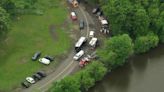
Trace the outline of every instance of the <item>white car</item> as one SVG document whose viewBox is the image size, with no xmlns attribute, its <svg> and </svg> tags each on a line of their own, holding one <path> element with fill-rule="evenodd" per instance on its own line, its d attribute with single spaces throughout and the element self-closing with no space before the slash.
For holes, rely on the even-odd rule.
<svg viewBox="0 0 164 92">
<path fill-rule="evenodd" d="M 32 84 L 36 83 L 35 82 L 35 80 L 31 77 L 26 77 L 26 81 Z"/>
<path fill-rule="evenodd" d="M 84 55 L 84 51 L 82 50 L 80 50 L 73 58 L 74 60 L 78 60 L 80 58 Z"/>
<path fill-rule="evenodd" d="M 40 58 L 39 61 L 40 62 L 46 65 L 50 64 L 50 60 L 45 58 Z"/>
<path fill-rule="evenodd" d="M 94 31 L 90 31 L 89 36 L 90 38 L 94 37 L 95 32 Z"/>
</svg>

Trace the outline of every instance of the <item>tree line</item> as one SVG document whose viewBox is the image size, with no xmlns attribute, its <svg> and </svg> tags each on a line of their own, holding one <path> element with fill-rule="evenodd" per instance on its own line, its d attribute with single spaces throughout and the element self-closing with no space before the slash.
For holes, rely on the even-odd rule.
<svg viewBox="0 0 164 92">
<path fill-rule="evenodd" d="M 22 13 L 24 11 L 28 9 L 34 9 L 33 5 L 34 7 L 34 4 L 38 1 L 36 0 L 0 0 L 0 36 L 1 36 L 9 30 L 10 26 L 9 27 L 10 21 L 10 19 L 15 16 Z"/>
<path fill-rule="evenodd" d="M 0 36 L 4 34 L 4 33 L 10 29 L 10 24 L 11 20 L 15 18 L 20 15 L 25 14 L 35 14 L 39 15 L 43 14 L 44 7 L 45 5 L 49 5 L 50 7 L 54 5 L 51 4 L 51 0 L 48 0 L 48 2 L 44 0 L 0 0 Z"/>
<path fill-rule="evenodd" d="M 110 22 L 111 25 L 110 25 L 112 32 L 113 36 L 118 35 L 126 33 L 127 34 L 132 38 L 134 43 L 134 47 L 135 53 L 143 53 L 154 47 L 158 46 L 158 42 L 164 43 L 164 2 L 161 0 L 120 0 L 122 1 L 116 0 L 108 0 L 108 3 L 101 6 L 105 14 Z M 103 0 L 101 1 L 104 2 Z"/>
<path fill-rule="evenodd" d="M 109 21 L 110 22 L 110 26 L 112 33 L 112 37 L 108 38 L 105 42 L 105 44 L 102 48 L 97 51 L 97 53 L 100 58 L 96 61 L 92 61 L 92 63 L 88 65 L 82 70 L 80 72 L 73 74 L 75 75 L 68 76 L 63 79 L 58 81 L 53 84 L 53 87 L 50 88 L 48 92 L 84 92 L 86 91 L 96 83 L 96 82 L 101 80 L 105 74 L 120 66 L 124 65 L 129 57 L 134 54 L 138 54 L 148 52 L 151 48 L 155 48 L 159 43 L 164 43 L 164 1 L 162 0 L 89 0 L 88 2 L 93 4 L 94 3 L 98 3 L 101 7 L 105 15 Z"/>
</svg>

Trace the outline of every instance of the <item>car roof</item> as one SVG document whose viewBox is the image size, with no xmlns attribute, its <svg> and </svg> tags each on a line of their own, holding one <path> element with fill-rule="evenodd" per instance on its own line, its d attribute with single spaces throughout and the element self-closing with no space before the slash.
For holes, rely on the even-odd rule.
<svg viewBox="0 0 164 92">
<path fill-rule="evenodd" d="M 76 16 L 75 12 L 71 12 L 72 17 L 73 16 Z"/>
<path fill-rule="evenodd" d="M 103 25 L 108 24 L 108 21 L 104 19 L 105 20 L 101 20 L 101 22 Z"/>
<path fill-rule="evenodd" d="M 76 54 L 78 56 L 84 54 L 84 52 L 85 51 L 81 50 Z"/>
<path fill-rule="evenodd" d="M 92 46 L 96 43 L 98 39 L 96 38 L 92 38 L 90 42 L 88 43 Z"/>
<path fill-rule="evenodd" d="M 77 47 L 81 46 L 81 45 L 86 39 L 86 37 L 80 37 L 80 38 L 76 44 L 74 45 Z"/>
</svg>

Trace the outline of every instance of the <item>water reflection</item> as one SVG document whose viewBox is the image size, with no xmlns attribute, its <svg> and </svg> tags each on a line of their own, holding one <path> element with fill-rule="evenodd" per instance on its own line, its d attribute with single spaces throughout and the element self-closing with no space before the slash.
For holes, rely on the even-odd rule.
<svg viewBox="0 0 164 92">
<path fill-rule="evenodd" d="M 164 45 L 160 45 L 159 47 L 152 50 L 148 53 L 140 55 L 135 56 L 129 59 L 129 61 L 126 65 L 115 70 L 106 76 L 105 77 L 103 81 L 97 83 L 95 87 L 91 88 L 88 92 L 164 92 Z"/>
</svg>

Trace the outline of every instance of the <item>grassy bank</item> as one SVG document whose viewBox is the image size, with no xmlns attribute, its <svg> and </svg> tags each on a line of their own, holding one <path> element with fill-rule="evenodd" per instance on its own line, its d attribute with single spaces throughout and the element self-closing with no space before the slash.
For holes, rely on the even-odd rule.
<svg viewBox="0 0 164 92">
<path fill-rule="evenodd" d="M 31 61 L 31 57 L 35 51 L 41 51 L 43 55 L 48 54 L 55 56 L 58 56 L 62 54 L 67 50 L 69 49 L 70 45 L 70 39 L 66 31 L 69 31 L 67 30 L 63 30 L 62 27 L 67 17 L 67 10 L 62 7 L 52 7 L 49 9 L 48 7 L 45 11 L 44 14 L 40 16 L 36 15 L 27 15 L 19 16 L 17 20 L 12 21 L 12 26 L 11 31 L 9 31 L 8 35 L 5 41 L 1 42 L 0 51 L 0 59 L 1 57 L 0 64 L 0 91 L 7 92 L 13 88 L 19 85 L 22 80 L 26 78 L 25 77 L 29 76 L 42 68 L 47 67 L 39 63 L 38 61 L 34 62 Z M 45 0 L 41 0 L 45 2 L 47 1 Z M 54 34 L 52 36 L 52 30 Z"/>
</svg>

